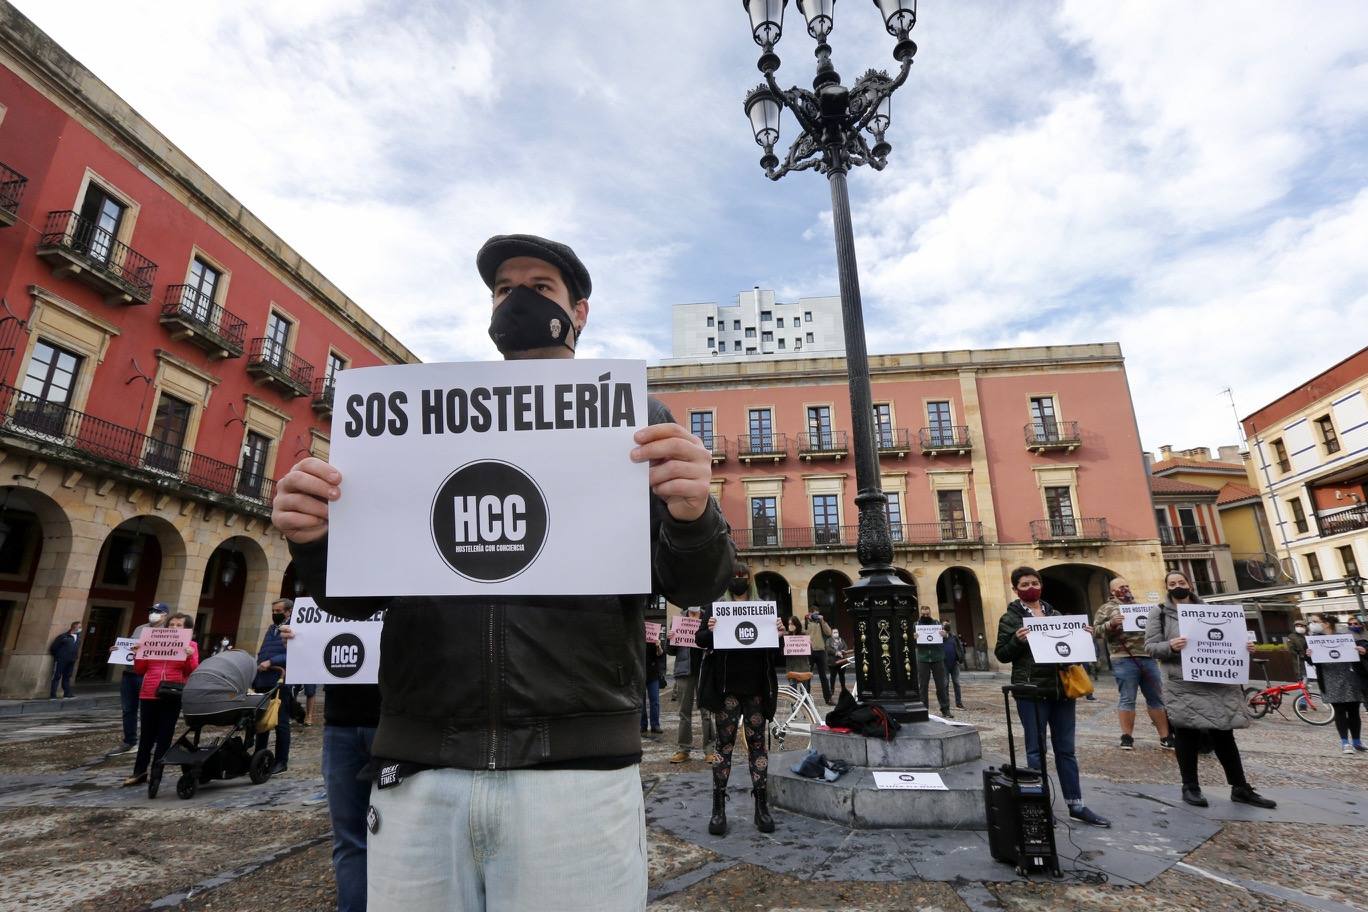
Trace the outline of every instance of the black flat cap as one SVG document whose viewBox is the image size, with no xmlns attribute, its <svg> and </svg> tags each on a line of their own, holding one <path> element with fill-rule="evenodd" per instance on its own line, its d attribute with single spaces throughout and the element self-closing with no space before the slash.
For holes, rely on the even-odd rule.
<svg viewBox="0 0 1368 912">
<path fill-rule="evenodd" d="M 497 270 L 502 263 L 509 258 L 521 256 L 535 257 L 550 263 L 559 269 L 575 300 L 587 299 L 591 292 L 591 280 L 588 270 L 568 245 L 533 235 L 523 234 L 495 235 L 487 240 L 476 255 L 476 266 L 487 286 L 493 289 Z"/>
</svg>

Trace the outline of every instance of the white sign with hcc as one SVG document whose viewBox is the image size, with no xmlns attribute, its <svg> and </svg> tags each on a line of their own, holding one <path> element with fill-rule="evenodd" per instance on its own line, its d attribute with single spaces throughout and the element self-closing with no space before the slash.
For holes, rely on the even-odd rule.
<svg viewBox="0 0 1368 912">
<path fill-rule="evenodd" d="M 939 773 L 927 772 L 874 770 L 872 774 L 877 789 L 906 790 L 927 790 L 948 791 L 948 787 L 944 782 Z"/>
<path fill-rule="evenodd" d="M 1122 616 L 1122 632 L 1145 632 L 1149 612 L 1157 606 L 1153 604 L 1133 604 L 1121 603 L 1117 606 Z"/>
<path fill-rule="evenodd" d="M 1306 639 L 1311 655 L 1311 661 L 1316 664 L 1356 663 L 1360 659 L 1353 635 L 1348 634 L 1335 634 L 1331 635 L 1308 635 Z"/>
<path fill-rule="evenodd" d="M 1250 657 L 1244 608 L 1239 605 L 1199 604 L 1178 604 L 1177 608 L 1179 621 L 1179 636 L 1188 640 L 1180 653 L 1183 681 L 1242 684 L 1249 682 Z"/>
<path fill-rule="evenodd" d="M 937 624 L 930 625 L 921 623 L 915 625 L 915 631 L 916 643 L 919 645 L 938 645 L 943 643 L 943 628 Z"/>
<path fill-rule="evenodd" d="M 1028 632 L 1027 639 L 1034 661 L 1043 664 L 1061 664 L 1093 662 L 1097 660 L 1095 644 L 1087 626 L 1087 618 L 1081 615 L 1060 615 L 1054 616 L 1025 618 L 1024 623 Z"/>
<path fill-rule="evenodd" d="M 713 615 L 717 620 L 713 633 L 714 649 L 778 648 L 777 603 L 772 601 L 746 601 L 742 602 L 717 602 L 713 604 Z"/>
<path fill-rule="evenodd" d="M 287 641 L 287 681 L 291 684 L 376 684 L 378 679 L 383 612 L 360 622 L 334 616 L 320 609 L 312 598 L 295 599 L 289 627 L 295 636 Z"/>
<path fill-rule="evenodd" d="M 345 370 L 337 375 L 330 460 L 343 477 L 340 499 L 331 504 L 328 543 L 328 589 L 331 596 L 556 595 L 643 593 L 650 592 L 649 465 L 630 461 L 634 433 L 649 423 L 644 361 L 567 359 L 388 366 Z"/>
</svg>

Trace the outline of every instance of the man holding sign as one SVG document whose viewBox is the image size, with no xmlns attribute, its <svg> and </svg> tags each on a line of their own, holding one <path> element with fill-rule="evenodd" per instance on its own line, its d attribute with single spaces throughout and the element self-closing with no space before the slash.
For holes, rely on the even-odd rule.
<svg viewBox="0 0 1368 912">
<path fill-rule="evenodd" d="M 329 505 L 346 496 L 346 483 L 336 468 L 318 459 L 304 459 L 279 481 L 272 521 L 289 539 L 299 578 L 325 611 L 357 620 L 387 609 L 381 648 L 382 715 L 373 746 L 377 768 L 370 815 L 369 898 L 378 907 L 435 909 L 644 907 L 646 895 L 644 808 L 639 776 L 644 593 L 542 596 L 495 595 L 333 598 L 328 595 L 327 541 Z M 732 576 L 734 550 L 726 523 L 710 495 L 711 453 L 653 399 L 624 461 L 649 465 L 649 553 L 652 590 L 677 604 L 708 604 Z M 506 360 L 572 358 L 589 314 L 590 275 L 569 246 L 528 235 L 492 237 L 477 254 L 477 269 L 492 291 L 491 337 Z M 617 465 L 569 464 L 585 488 Z M 580 543 L 582 561 L 611 561 L 592 540 Z M 384 565 L 371 570 L 378 581 L 403 571 Z M 453 452 L 453 466 L 475 454 Z M 470 827 L 452 827 L 452 819 L 470 820 Z"/>
<path fill-rule="evenodd" d="M 940 715 L 944 718 L 952 718 L 953 714 L 950 708 L 943 642 L 943 628 L 932 614 L 930 606 L 922 604 L 915 628 L 916 636 L 915 654 L 920 692 L 925 701 L 928 696 L 928 684 L 934 680 Z"/>
<path fill-rule="evenodd" d="M 1119 693 L 1118 716 L 1121 730 L 1120 745 L 1121 750 L 1133 750 L 1137 692 L 1143 692 L 1148 714 L 1160 738 L 1161 748 L 1174 749 L 1173 740 L 1169 730 L 1162 694 L 1162 680 L 1157 662 L 1146 652 L 1144 644 L 1144 628 L 1151 606 L 1137 604 L 1130 586 L 1124 578 L 1116 577 L 1110 581 L 1111 599 L 1104 603 L 1096 615 L 1094 626 L 1102 630 L 1109 646 L 1111 664 Z"/>
</svg>

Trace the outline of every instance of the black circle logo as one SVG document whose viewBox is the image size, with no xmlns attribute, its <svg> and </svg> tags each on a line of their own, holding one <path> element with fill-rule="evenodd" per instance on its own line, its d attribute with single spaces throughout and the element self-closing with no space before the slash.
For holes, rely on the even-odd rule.
<svg viewBox="0 0 1368 912">
<path fill-rule="evenodd" d="M 1333 648 L 1329 650 L 1328 654 L 1331 659 L 1337 660 L 1341 657 L 1341 653 L 1339 649 Z"/>
<path fill-rule="evenodd" d="M 1224 640 L 1224 631 L 1219 628 L 1212 627 L 1208 633 L 1208 640 L 1219 641 Z"/>
<path fill-rule="evenodd" d="M 1135 623 L 1140 630 L 1145 630 L 1147 626 L 1147 616 L 1137 614 Z"/>
<path fill-rule="evenodd" d="M 536 560 L 545 543 L 549 526 L 548 506 L 541 489 L 527 473 L 512 464 L 496 460 L 482 460 L 469 463 L 455 470 L 443 482 L 434 498 L 431 513 L 433 541 L 444 561 L 461 576 L 479 582 L 502 582 L 517 576 Z"/>
<path fill-rule="evenodd" d="M 756 642 L 758 637 L 758 629 L 754 623 L 747 621 L 743 621 L 736 626 L 735 631 L 735 637 L 737 642 L 743 645 L 750 645 Z"/>
<path fill-rule="evenodd" d="M 324 647 L 323 660 L 325 668 L 335 677 L 346 678 L 353 676 L 361 669 L 365 658 L 364 644 L 358 636 L 350 633 L 342 633 L 332 638 Z"/>
<path fill-rule="evenodd" d="M 1055 648 L 1058 654 L 1063 657 L 1066 657 L 1070 655 L 1072 650 L 1070 646 L 1067 642 L 1060 641 L 1055 644 Z"/>
</svg>

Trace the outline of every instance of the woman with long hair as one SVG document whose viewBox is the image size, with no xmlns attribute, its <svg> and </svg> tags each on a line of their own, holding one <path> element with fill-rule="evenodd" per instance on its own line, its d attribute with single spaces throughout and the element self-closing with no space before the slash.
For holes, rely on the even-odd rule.
<svg viewBox="0 0 1368 912">
<path fill-rule="evenodd" d="M 140 733 L 133 774 L 122 784 L 132 786 L 147 782 L 149 764 L 163 756 L 170 746 L 181 709 L 181 698 L 179 694 L 158 694 L 163 682 L 184 683 L 199 663 L 198 648 L 192 639 L 184 648 L 184 656 L 178 659 L 134 659 L 134 671 L 142 676 L 140 695 Z M 188 628 L 194 621 L 186 613 L 173 613 L 164 621 L 167 628 Z"/>
</svg>

